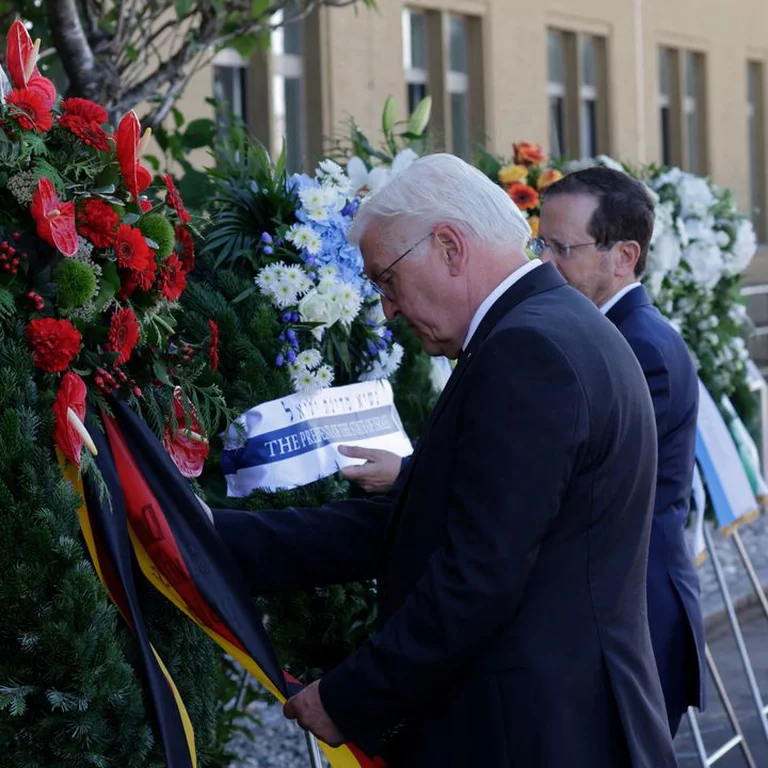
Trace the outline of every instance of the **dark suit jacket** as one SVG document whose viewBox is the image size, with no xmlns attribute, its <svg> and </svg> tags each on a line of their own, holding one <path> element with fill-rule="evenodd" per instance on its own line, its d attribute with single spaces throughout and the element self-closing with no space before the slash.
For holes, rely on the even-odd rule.
<svg viewBox="0 0 768 768">
<path fill-rule="evenodd" d="M 395 767 L 572 768 L 665 768 L 676 765 L 652 652 L 646 609 L 646 570 L 656 467 L 656 434 L 651 400 L 636 358 L 623 338 L 589 301 L 568 286 L 547 263 L 524 276 L 499 299 L 484 318 L 436 405 L 413 457 L 399 481 L 395 500 L 350 501 L 316 510 L 248 513 L 216 511 L 216 525 L 256 590 L 273 589 L 378 576 L 381 628 L 359 651 L 322 679 L 319 692 L 330 716 L 347 738 L 372 755 L 381 754 Z"/>
<path fill-rule="evenodd" d="M 684 534 L 691 496 L 695 449 L 696 422 L 698 410 L 698 381 L 695 369 L 684 341 L 652 304 L 644 288 L 638 287 L 625 294 L 606 314 L 628 342 L 639 361 L 652 396 L 658 437 L 658 470 L 648 569 L 649 617 L 652 641 L 670 718 L 679 720 L 689 705 L 704 707 L 705 653 L 704 625 L 699 599 L 699 581 Z"/>
</svg>

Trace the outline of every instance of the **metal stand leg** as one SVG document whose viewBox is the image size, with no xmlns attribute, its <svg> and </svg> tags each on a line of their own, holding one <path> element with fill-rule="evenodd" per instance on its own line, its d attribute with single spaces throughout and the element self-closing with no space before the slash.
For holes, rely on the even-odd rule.
<svg viewBox="0 0 768 768">
<path fill-rule="evenodd" d="M 765 706 L 761 696 L 755 675 L 733 605 L 722 568 L 713 543 L 709 526 L 704 526 L 704 535 L 707 547 L 713 564 L 718 585 L 725 605 L 729 620 L 752 696 L 766 741 L 768 741 L 768 721 L 766 717 Z"/>
<path fill-rule="evenodd" d="M 738 528 L 730 535 L 734 542 L 753 586 L 766 616 L 768 618 L 768 599 L 766 596 L 748 553 L 739 533 Z"/>
<path fill-rule="evenodd" d="M 306 731 L 305 735 L 311 768 L 323 768 L 322 755 L 317 740 L 310 732 Z"/>
</svg>

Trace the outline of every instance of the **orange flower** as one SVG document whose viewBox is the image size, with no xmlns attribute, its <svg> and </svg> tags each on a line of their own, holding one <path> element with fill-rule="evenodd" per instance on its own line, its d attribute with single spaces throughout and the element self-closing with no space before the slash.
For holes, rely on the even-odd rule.
<svg viewBox="0 0 768 768">
<path fill-rule="evenodd" d="M 498 180 L 502 185 L 506 186 L 514 182 L 524 182 L 527 180 L 528 170 L 524 165 L 510 164 L 500 169 L 498 173 Z"/>
<path fill-rule="evenodd" d="M 539 216 L 530 216 L 528 219 L 528 223 L 531 228 L 532 233 L 532 237 L 538 237 L 539 229 Z"/>
<path fill-rule="evenodd" d="M 539 191 L 541 191 L 563 178 L 563 174 L 557 169 L 546 169 L 539 176 L 537 185 Z"/>
<path fill-rule="evenodd" d="M 539 196 L 536 190 L 525 184 L 514 182 L 508 188 L 508 194 L 520 210 L 523 211 L 536 209 L 539 205 Z"/>
<path fill-rule="evenodd" d="M 514 159 L 515 163 L 527 165 L 541 164 L 545 162 L 545 157 L 541 145 L 527 142 L 521 142 L 513 144 L 514 154 Z"/>
</svg>

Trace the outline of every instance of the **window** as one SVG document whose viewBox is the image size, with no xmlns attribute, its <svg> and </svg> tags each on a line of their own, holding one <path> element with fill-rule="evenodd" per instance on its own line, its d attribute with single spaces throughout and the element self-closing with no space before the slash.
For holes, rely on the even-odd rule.
<svg viewBox="0 0 768 768">
<path fill-rule="evenodd" d="M 560 157 L 566 154 L 566 86 L 564 70 L 565 52 L 564 36 L 562 32 L 550 30 L 548 34 L 548 82 L 550 151 L 553 157 Z"/>
<path fill-rule="evenodd" d="M 215 103 L 215 118 L 220 131 L 226 131 L 235 120 L 247 123 L 247 66 L 238 53 L 231 49 L 226 49 L 219 52 L 213 60 L 213 95 Z"/>
<path fill-rule="evenodd" d="M 662 47 L 659 52 L 659 72 L 660 160 L 664 165 L 678 165 L 689 172 L 702 175 L 707 173 L 708 160 L 706 126 L 706 113 L 705 60 L 703 54 Z"/>
<path fill-rule="evenodd" d="M 427 36 L 427 25 L 425 13 L 406 9 L 403 13 L 402 23 L 403 29 L 403 39 L 404 67 L 407 90 L 408 110 L 411 114 L 418 104 L 428 93 Z"/>
<path fill-rule="evenodd" d="M 580 115 L 581 153 L 582 157 L 593 157 L 598 154 L 598 124 L 597 101 L 597 46 L 596 39 L 592 36 L 584 36 L 580 37 L 581 59 Z"/>
<path fill-rule="evenodd" d="M 662 48 L 659 53 L 659 95 L 661 142 L 661 157 L 663 165 L 669 165 L 673 164 L 672 155 L 671 101 L 670 74 L 671 65 L 670 61 L 671 53 L 668 49 Z"/>
<path fill-rule="evenodd" d="M 608 132 L 606 78 L 605 39 L 599 36 L 578 34 L 551 28 L 548 32 L 548 77 L 547 96 L 548 100 L 550 153 L 555 157 L 591 157 L 609 151 L 607 136 Z"/>
<path fill-rule="evenodd" d="M 271 32 L 272 69 L 271 98 L 272 102 L 273 140 L 272 152 L 275 157 L 281 152 L 284 141 L 286 150 L 286 168 L 290 171 L 301 170 L 306 153 L 305 140 L 304 70 L 303 22 L 300 18 L 292 19 L 288 16 L 283 24 L 283 10 L 277 12 L 273 18 L 274 22 L 282 25 Z"/>
<path fill-rule="evenodd" d="M 763 62 L 748 62 L 747 67 L 747 112 L 748 134 L 748 155 L 751 209 L 753 222 L 758 239 L 764 243 L 766 239 L 766 218 L 765 153 L 764 76 Z"/>
<path fill-rule="evenodd" d="M 454 15 L 448 15 L 448 59 L 447 88 L 449 100 L 451 135 L 451 152 L 457 156 L 467 159 L 470 153 L 469 118 L 469 85 L 467 27 L 465 19 Z"/>
</svg>

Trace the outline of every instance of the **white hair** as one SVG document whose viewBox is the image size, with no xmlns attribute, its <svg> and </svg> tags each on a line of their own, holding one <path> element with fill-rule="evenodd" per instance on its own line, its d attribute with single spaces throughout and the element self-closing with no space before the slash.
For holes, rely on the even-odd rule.
<svg viewBox="0 0 768 768">
<path fill-rule="evenodd" d="M 477 169 L 455 156 L 447 153 L 439 153 L 421 157 L 395 176 L 387 185 L 370 196 L 361 206 L 348 235 L 350 242 L 359 244 L 371 222 L 377 219 L 409 219 L 433 227 L 441 223 L 452 223 L 467 235 L 494 247 L 524 247 L 531 235 L 531 229 L 526 219 L 505 191 Z"/>
</svg>

